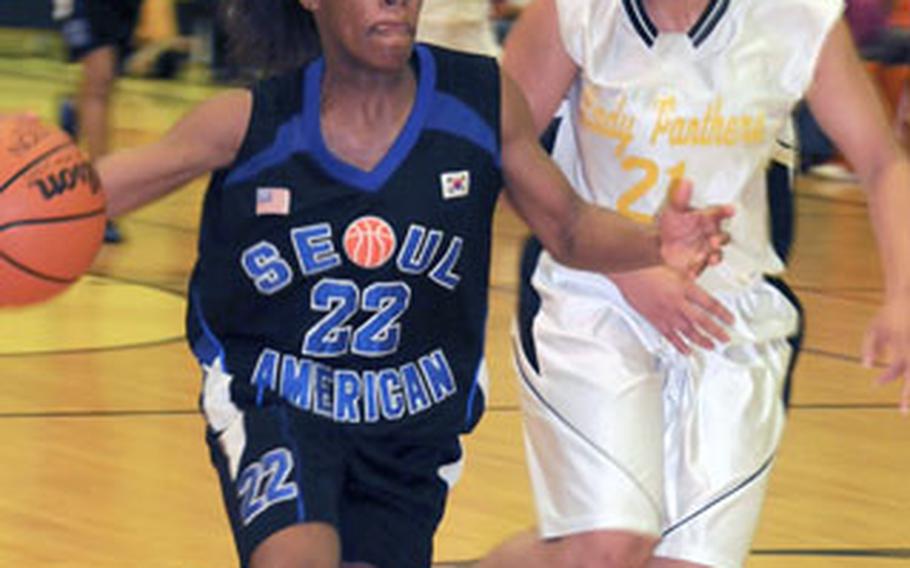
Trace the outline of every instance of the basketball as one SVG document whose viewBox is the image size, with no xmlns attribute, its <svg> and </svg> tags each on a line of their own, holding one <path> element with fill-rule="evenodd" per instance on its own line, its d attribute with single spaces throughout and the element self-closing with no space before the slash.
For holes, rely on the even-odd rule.
<svg viewBox="0 0 910 568">
<path fill-rule="evenodd" d="M 376 268 L 384 264 L 394 252 L 396 245 L 396 238 L 392 229 L 386 221 L 378 217 L 372 216 L 365 216 L 353 221 L 346 230 L 343 237 L 343 245 L 349 259 L 355 264 L 364 268 Z"/>
<path fill-rule="evenodd" d="M 88 269 L 101 245 L 106 218 L 105 198 L 94 170 L 89 162 L 67 134 L 55 127 L 44 124 L 33 118 L 19 115 L 0 117 L 0 306 L 24 305 L 45 300 L 66 289 Z"/>
</svg>

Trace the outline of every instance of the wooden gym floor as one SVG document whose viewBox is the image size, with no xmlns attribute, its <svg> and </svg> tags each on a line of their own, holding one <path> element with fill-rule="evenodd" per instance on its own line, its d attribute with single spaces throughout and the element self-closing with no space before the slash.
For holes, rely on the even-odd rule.
<svg viewBox="0 0 910 568">
<path fill-rule="evenodd" d="M 128 242 L 104 248 L 89 275 L 57 301 L 30 309 L 0 311 L 0 540 L 0 567 L 173 567 L 218 568 L 236 565 L 214 471 L 210 468 L 203 440 L 203 422 L 196 409 L 200 375 L 182 339 L 184 296 L 194 253 L 198 210 L 205 181 L 201 180 L 120 222 Z M 882 284 L 862 194 L 852 185 L 802 179 L 798 191 L 799 226 L 795 257 L 788 278 L 806 304 L 807 317 L 806 347 L 797 370 L 790 421 L 748 567 L 821 568 L 910 566 L 910 422 L 895 411 L 897 388 L 872 388 L 873 372 L 860 368 L 857 355 L 863 331 L 881 296 Z M 437 539 L 436 562 L 447 564 L 473 560 L 510 534 L 531 527 L 533 514 L 525 471 L 515 384 L 510 362 L 507 331 L 516 297 L 517 257 L 526 229 L 507 211 L 497 217 L 489 331 L 488 360 L 493 380 L 488 412 L 475 434 L 466 440 L 468 462 Z M 151 141 L 194 103 L 215 92 L 211 86 L 181 82 L 147 82 L 124 79 L 116 96 L 114 147 L 125 147 Z M 47 59 L 0 58 L 0 112 L 29 109 L 53 121 L 60 96 L 72 90 L 77 70 Z"/>
</svg>

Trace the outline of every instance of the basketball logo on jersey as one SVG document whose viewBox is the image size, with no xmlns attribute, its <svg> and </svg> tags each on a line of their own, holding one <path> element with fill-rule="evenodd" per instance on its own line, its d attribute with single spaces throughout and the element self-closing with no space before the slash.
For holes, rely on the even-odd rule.
<svg viewBox="0 0 910 568">
<path fill-rule="evenodd" d="M 343 236 L 343 246 L 347 256 L 353 263 L 363 268 L 371 269 L 380 267 L 391 258 L 395 250 L 397 243 L 395 234 L 391 227 L 384 219 L 374 216 L 364 216 L 353 221 L 347 228 Z"/>
<path fill-rule="evenodd" d="M 442 195 L 445 200 L 460 198 L 467 196 L 470 188 L 470 172 L 466 170 L 461 171 L 441 173 L 440 177 L 442 189 Z"/>
</svg>

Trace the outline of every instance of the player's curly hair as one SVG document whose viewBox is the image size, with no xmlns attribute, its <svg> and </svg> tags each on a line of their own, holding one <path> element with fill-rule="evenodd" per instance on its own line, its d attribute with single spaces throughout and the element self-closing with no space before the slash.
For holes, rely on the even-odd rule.
<svg viewBox="0 0 910 568">
<path fill-rule="evenodd" d="M 303 8 L 298 0 L 221 0 L 219 15 L 229 39 L 231 55 L 239 64 L 259 69 L 268 74 L 289 70 L 302 65 L 320 54 L 321 50 L 318 33 L 312 14 Z"/>
</svg>

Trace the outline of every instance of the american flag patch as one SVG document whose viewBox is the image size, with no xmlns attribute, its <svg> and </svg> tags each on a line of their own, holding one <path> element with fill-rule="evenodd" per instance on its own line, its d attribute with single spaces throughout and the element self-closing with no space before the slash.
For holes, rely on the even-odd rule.
<svg viewBox="0 0 910 568">
<path fill-rule="evenodd" d="M 291 199 L 290 190 L 287 188 L 261 187 L 256 190 L 256 198 L 255 213 L 257 216 L 270 215 L 280 215 L 285 216 L 289 214 L 290 210 Z"/>
<path fill-rule="evenodd" d="M 470 186 L 470 173 L 467 169 L 463 171 L 447 172 L 440 175 L 442 190 L 442 195 L 444 199 L 452 199 L 464 197 L 468 195 Z"/>
</svg>

